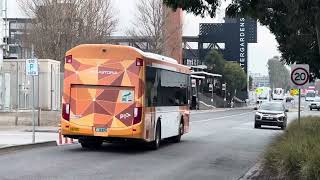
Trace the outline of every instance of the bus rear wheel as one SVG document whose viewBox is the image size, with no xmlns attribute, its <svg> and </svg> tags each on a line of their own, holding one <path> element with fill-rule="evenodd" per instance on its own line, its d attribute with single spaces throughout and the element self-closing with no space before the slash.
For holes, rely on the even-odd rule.
<svg viewBox="0 0 320 180">
<path fill-rule="evenodd" d="M 161 125 L 158 120 L 156 127 L 155 138 L 155 140 L 154 141 L 149 144 L 149 145 L 152 150 L 156 150 L 159 149 L 161 140 Z"/>
<path fill-rule="evenodd" d="M 99 149 L 102 145 L 103 142 L 99 140 L 80 140 L 80 145 L 81 143 L 82 148 L 87 149 Z"/>
</svg>

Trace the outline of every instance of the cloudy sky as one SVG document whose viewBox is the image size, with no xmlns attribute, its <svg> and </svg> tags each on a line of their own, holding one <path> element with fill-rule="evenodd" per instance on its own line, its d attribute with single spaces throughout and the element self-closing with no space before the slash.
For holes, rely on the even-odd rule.
<svg viewBox="0 0 320 180">
<path fill-rule="evenodd" d="M 276 55 L 281 56 L 277 49 L 277 43 L 274 37 L 267 28 L 260 25 L 258 25 L 258 43 L 254 44 L 249 44 L 248 53 L 249 72 L 267 74 L 267 69 L 266 64 L 269 58 L 271 58 Z M 119 20 L 117 31 L 114 35 L 124 35 L 127 30 L 134 27 L 130 26 L 131 22 L 134 21 L 134 17 L 136 9 L 135 8 L 136 3 L 140 0 L 111 0 L 114 6 L 114 10 L 116 15 Z M 222 4 L 222 6 L 219 10 L 216 18 L 212 19 L 208 17 L 207 18 L 195 17 L 194 15 L 185 13 L 184 18 L 184 25 L 183 34 L 191 36 L 197 36 L 199 32 L 199 23 L 219 23 L 223 22 L 224 14 L 224 9 L 231 0 L 227 0 L 227 2 Z M 17 8 L 17 0 L 8 0 L 8 17 L 16 17 L 21 16 L 21 12 Z"/>
</svg>

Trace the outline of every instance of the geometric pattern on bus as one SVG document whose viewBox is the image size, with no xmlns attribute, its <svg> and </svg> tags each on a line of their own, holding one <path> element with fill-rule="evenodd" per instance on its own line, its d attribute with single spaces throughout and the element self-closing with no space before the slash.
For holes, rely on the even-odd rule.
<svg viewBox="0 0 320 180">
<path fill-rule="evenodd" d="M 78 88 L 72 88 L 71 93 L 71 111 L 74 116 L 81 115 L 81 117 L 86 119 L 91 118 L 95 127 L 114 127 L 112 128 L 131 126 L 133 118 L 133 111 L 135 104 L 134 102 L 130 103 L 121 103 L 121 97 L 120 90 L 114 89 L 107 89 L 97 88 L 99 89 L 76 87 Z"/>
<path fill-rule="evenodd" d="M 65 64 L 64 91 L 64 102 L 70 102 L 71 114 L 70 120 L 75 123 L 78 122 L 84 125 L 99 127 L 99 126 L 116 128 L 119 127 L 124 127 L 131 126 L 133 118 L 133 110 L 135 106 L 142 106 L 141 101 L 143 95 L 139 89 L 144 89 L 144 84 L 141 78 L 143 72 L 141 67 L 136 65 L 136 60 L 123 60 L 101 59 L 91 59 L 73 58 L 72 64 Z M 119 86 L 134 90 L 134 96 L 133 103 L 120 103 L 120 89 L 109 89 L 109 87 L 119 87 Z M 96 85 L 100 87 L 89 88 L 90 89 L 77 86 L 71 90 L 71 83 L 79 85 Z M 74 94 L 76 90 L 78 95 Z M 103 86 L 107 88 L 99 88 Z"/>
</svg>

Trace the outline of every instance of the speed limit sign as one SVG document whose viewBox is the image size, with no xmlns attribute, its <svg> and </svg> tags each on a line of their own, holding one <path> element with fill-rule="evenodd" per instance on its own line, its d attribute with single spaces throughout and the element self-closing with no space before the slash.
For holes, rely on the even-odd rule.
<svg viewBox="0 0 320 180">
<path fill-rule="evenodd" d="M 308 84 L 309 80 L 309 65 L 305 64 L 296 64 L 291 67 L 291 73 L 290 78 L 291 76 L 291 81 L 294 87 L 297 88 L 301 89 L 305 87 Z"/>
</svg>

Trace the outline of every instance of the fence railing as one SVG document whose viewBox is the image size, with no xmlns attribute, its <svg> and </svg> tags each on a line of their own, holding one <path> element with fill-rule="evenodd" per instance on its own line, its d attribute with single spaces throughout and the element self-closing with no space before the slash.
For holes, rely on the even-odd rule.
<svg viewBox="0 0 320 180">
<path fill-rule="evenodd" d="M 28 110 L 32 109 L 32 90 L 34 93 L 34 108 L 40 108 L 44 110 L 60 110 L 61 103 L 62 87 L 63 74 L 59 72 L 39 72 L 39 76 L 26 76 L 24 71 L 2 71 L 0 74 L 0 111 L 4 111 L 8 112 L 18 110 Z M 34 80 L 34 83 L 31 82 Z"/>
</svg>

